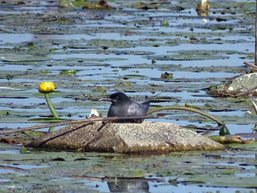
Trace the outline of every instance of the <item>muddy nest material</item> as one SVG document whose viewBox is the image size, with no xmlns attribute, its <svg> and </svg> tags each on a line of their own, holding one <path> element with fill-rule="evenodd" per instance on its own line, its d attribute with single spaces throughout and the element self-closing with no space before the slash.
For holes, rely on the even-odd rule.
<svg viewBox="0 0 257 193">
<path fill-rule="evenodd" d="M 100 122 L 88 123 L 76 125 L 71 125 L 33 141 L 28 145 L 33 147 L 50 148 L 66 150 L 74 150 L 81 149 L 84 151 L 107 152 L 130 153 L 136 153 L 141 152 L 150 153 L 161 153 L 174 151 L 197 150 L 213 150 L 224 149 L 223 145 L 220 144 L 198 134 L 190 130 L 183 128 L 176 124 L 156 122 L 155 123 L 149 122 L 144 122 L 141 124 L 133 124 L 129 123 L 125 124 L 115 123 L 108 123 L 104 125 Z"/>
</svg>

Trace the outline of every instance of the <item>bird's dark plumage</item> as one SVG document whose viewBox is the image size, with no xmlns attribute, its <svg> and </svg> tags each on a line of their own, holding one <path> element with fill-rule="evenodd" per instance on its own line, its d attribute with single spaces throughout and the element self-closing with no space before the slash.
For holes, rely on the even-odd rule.
<svg viewBox="0 0 257 193">
<path fill-rule="evenodd" d="M 145 116 L 149 108 L 150 104 L 150 101 L 147 97 L 145 101 L 141 102 L 136 102 L 130 99 L 128 96 L 121 92 L 117 92 L 110 95 L 109 99 L 110 99 L 112 103 L 110 107 L 108 112 L 107 117 L 136 117 Z M 138 122 L 140 123 L 144 121 L 141 119 L 139 120 L 130 120 L 116 121 L 119 122 Z"/>
</svg>

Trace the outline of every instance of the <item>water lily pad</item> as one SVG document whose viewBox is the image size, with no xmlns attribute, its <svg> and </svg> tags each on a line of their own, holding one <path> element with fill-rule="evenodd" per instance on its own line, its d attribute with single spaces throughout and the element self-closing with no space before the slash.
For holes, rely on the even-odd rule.
<svg viewBox="0 0 257 193">
<path fill-rule="evenodd" d="M 0 60 L 7 62 L 30 62 L 41 61 L 45 61 L 49 60 L 49 58 L 40 56 L 24 55 L 2 55 L 0 58 Z"/>
<path fill-rule="evenodd" d="M 113 8 L 104 0 L 99 0 L 101 1 L 91 2 L 86 2 L 84 6 L 83 5 L 83 9 L 92 9 L 103 10 L 107 10 Z"/>
<path fill-rule="evenodd" d="M 34 118 L 28 119 L 28 121 L 37 122 L 59 122 L 69 120 L 71 119 L 57 119 L 53 117 L 46 117 L 44 118 Z"/>
<path fill-rule="evenodd" d="M 86 44 L 89 46 L 104 46 L 113 48 L 114 47 L 123 48 L 127 47 L 131 47 L 135 45 L 132 41 L 120 40 L 109 40 L 97 39 L 93 39 L 91 40 Z"/>
<path fill-rule="evenodd" d="M 86 2 L 85 0 L 60 0 L 59 3 L 59 7 L 81 7 L 85 6 Z"/>
<path fill-rule="evenodd" d="M 63 71 L 59 74 L 61 75 L 66 76 L 76 75 L 77 71 L 75 70 L 65 70 L 67 71 Z"/>
<path fill-rule="evenodd" d="M 158 60 L 175 60 L 179 61 L 190 60 L 211 60 L 226 59 L 229 57 L 224 55 L 220 55 L 214 51 L 204 51 L 198 50 L 196 51 L 180 51 L 177 53 L 176 51 L 174 54 L 166 55 L 152 56 L 148 57 L 149 59 Z"/>
</svg>

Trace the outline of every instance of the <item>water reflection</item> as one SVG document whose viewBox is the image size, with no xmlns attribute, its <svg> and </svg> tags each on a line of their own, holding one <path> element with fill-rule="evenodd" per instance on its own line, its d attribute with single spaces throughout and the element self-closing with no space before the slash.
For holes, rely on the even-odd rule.
<svg viewBox="0 0 257 193">
<path fill-rule="evenodd" d="M 107 182 L 110 192 L 143 192 L 148 193 L 149 191 L 149 186 L 148 182 L 144 181 L 132 180 L 123 180 L 121 181 Z"/>
</svg>

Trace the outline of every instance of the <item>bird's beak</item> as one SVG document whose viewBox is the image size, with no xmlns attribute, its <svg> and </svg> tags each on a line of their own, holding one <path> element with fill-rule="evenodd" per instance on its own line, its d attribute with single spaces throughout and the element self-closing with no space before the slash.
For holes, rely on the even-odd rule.
<svg viewBox="0 0 257 193">
<path fill-rule="evenodd" d="M 112 100 L 108 98 L 101 98 L 97 101 L 106 101 L 111 102 Z"/>
</svg>

